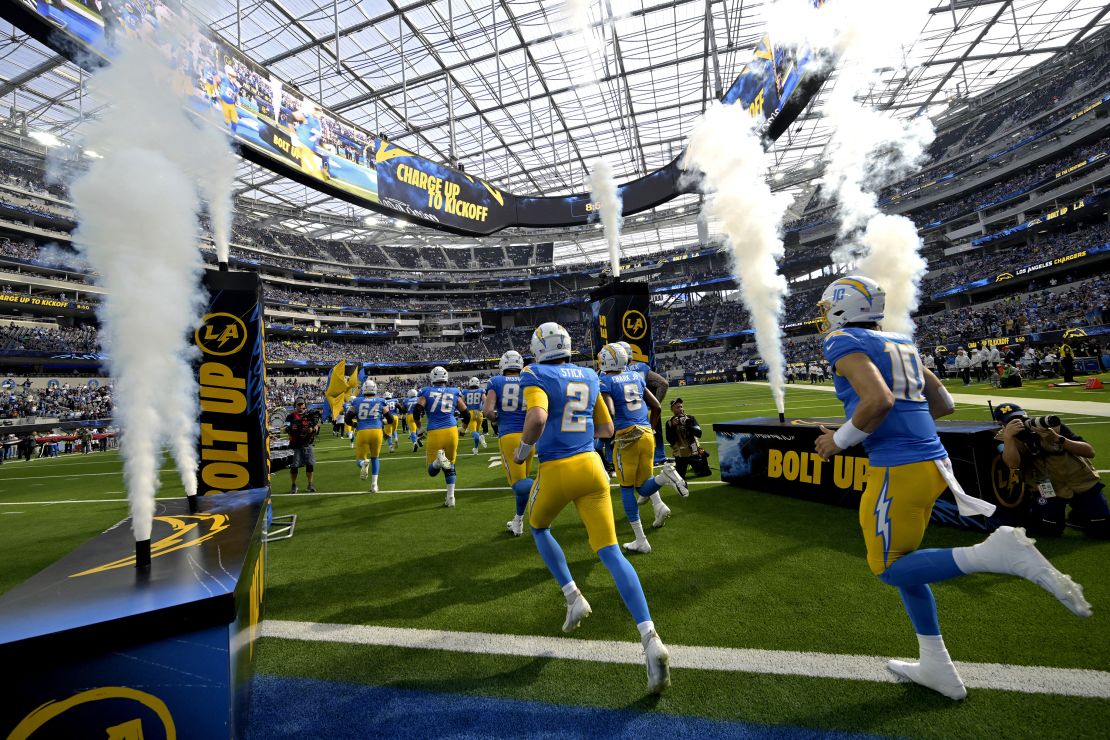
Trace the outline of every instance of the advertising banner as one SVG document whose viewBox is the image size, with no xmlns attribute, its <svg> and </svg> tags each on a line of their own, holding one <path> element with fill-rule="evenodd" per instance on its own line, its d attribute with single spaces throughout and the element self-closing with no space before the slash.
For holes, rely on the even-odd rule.
<svg viewBox="0 0 1110 740">
<path fill-rule="evenodd" d="M 591 291 L 592 336 L 594 346 L 589 354 L 592 360 L 604 344 L 620 341 L 627 341 L 633 349 L 632 362 L 645 362 L 654 369 L 654 348 L 652 337 L 650 314 L 650 298 L 647 284 L 640 282 L 626 283 L 618 280 Z"/>
<path fill-rule="evenodd" d="M 743 488 L 857 509 L 867 482 L 867 455 L 861 446 L 855 446 L 827 461 L 822 460 L 813 449 L 820 425 L 838 426 L 844 419 L 789 419 L 784 424 L 773 418 L 755 418 L 713 424 L 717 439 L 722 480 Z M 953 465 L 956 478 L 966 493 L 994 504 L 999 508 L 991 518 L 960 516 L 950 492 L 945 492 L 933 508 L 932 520 L 963 528 L 990 531 L 1003 524 L 1018 522 L 1027 499 L 1021 482 L 1012 478 L 1008 467 L 1003 463 L 994 436 L 999 426 L 990 422 L 956 422 L 938 421 L 938 433 Z"/>
<path fill-rule="evenodd" d="M 982 287 L 1053 268 L 1068 265 L 1103 255 L 1110 255 L 1110 242 L 1106 242 L 1063 256 L 1020 267 L 1011 272 L 1003 272 L 996 275 L 992 278 L 984 278 L 931 294 L 933 300 L 964 292 L 971 289 Z"/>
<path fill-rule="evenodd" d="M 269 483 L 269 439 L 265 384 L 265 361 L 261 279 L 257 273 L 209 271 L 204 274 L 204 284 L 211 298 L 202 323 L 193 334 L 200 355 L 194 366 L 200 397 L 200 419 L 198 489 L 200 495 L 267 487 Z"/>
<path fill-rule="evenodd" d="M 597 215 L 590 193 L 554 197 L 513 195 L 480 178 L 408 152 L 323 108 L 218 38 L 197 35 L 188 50 L 174 52 L 180 90 L 197 112 L 212 116 L 226 126 L 246 158 L 308 186 L 370 208 L 455 233 L 486 235 L 510 226 L 544 227 L 586 224 Z M 122 35 L 158 39 L 162 28 L 170 25 L 183 6 L 170 0 L 131 2 L 121 0 L 14 0 L 0 4 L 0 15 L 85 68 L 94 69 L 110 61 Z M 809 50 L 772 44 L 765 36 L 737 80 L 722 97 L 725 104 L 740 103 L 763 122 L 761 130 L 766 140 L 776 139 L 803 109 L 823 83 L 833 65 L 812 63 L 817 59 Z M 694 188 L 692 183 L 680 182 L 680 156 L 663 167 L 618 187 L 625 216 L 652 208 Z"/>
<path fill-rule="evenodd" d="M 23 310 L 35 312 L 46 312 L 55 313 L 59 310 L 66 312 L 91 313 L 94 309 L 92 304 L 78 301 L 61 300 L 48 297 L 13 293 L 0 293 L 0 306 L 13 306 Z"/>
</svg>

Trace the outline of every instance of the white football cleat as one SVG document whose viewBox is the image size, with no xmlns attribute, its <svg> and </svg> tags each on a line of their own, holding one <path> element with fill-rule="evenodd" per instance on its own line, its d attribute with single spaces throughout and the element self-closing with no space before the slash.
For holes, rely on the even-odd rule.
<svg viewBox="0 0 1110 740">
<path fill-rule="evenodd" d="M 479 437 L 479 441 L 481 449 L 486 449 L 488 445 L 484 435 Z"/>
<path fill-rule="evenodd" d="M 377 483 L 375 482 L 376 483 L 372 483 L 370 490 L 371 493 L 378 493 L 379 491 L 379 487 Z"/>
<path fill-rule="evenodd" d="M 679 495 L 684 498 L 689 496 L 689 489 L 686 483 L 671 463 L 663 463 L 660 474 L 671 485 L 675 487 Z"/>
<path fill-rule="evenodd" d="M 445 497 L 444 505 L 445 508 L 455 508 L 455 498 L 453 494 L 450 494 Z"/>
<path fill-rule="evenodd" d="M 642 539 L 638 539 L 633 542 L 624 544 L 623 547 L 627 551 L 645 554 L 650 554 L 652 551 L 652 547 L 646 538 Z"/>
<path fill-rule="evenodd" d="M 472 450 L 472 455 L 476 455 L 479 453 L 479 449 L 478 447 L 474 447 Z"/>
<path fill-rule="evenodd" d="M 655 509 L 655 518 L 652 526 L 657 529 L 663 527 L 667 519 L 671 516 L 671 509 L 664 504 L 662 506 Z"/>
<path fill-rule="evenodd" d="M 520 537 L 523 533 L 523 520 L 515 517 L 506 523 L 506 528 L 513 536 Z"/>
<path fill-rule="evenodd" d="M 1084 597 L 1082 586 L 1074 582 L 1071 578 L 1054 567 L 1035 547 L 1035 540 L 1027 536 L 1024 529 L 1004 526 L 999 528 L 982 543 L 973 547 L 976 561 L 988 572 L 1002 573 L 1020 576 L 1038 585 L 1061 601 L 1070 611 L 1080 617 L 1090 617 L 1093 612 L 1089 603 Z"/>
<path fill-rule="evenodd" d="M 671 685 L 669 666 L 669 652 L 660 639 L 656 632 L 653 630 L 642 638 L 645 655 L 648 685 L 648 693 L 659 694 Z"/>
<path fill-rule="evenodd" d="M 365 460 L 360 463 L 360 471 L 359 476 L 361 480 L 365 480 L 369 477 L 370 462 Z"/>
<path fill-rule="evenodd" d="M 449 460 L 446 457 L 444 450 L 440 449 L 437 453 L 435 461 L 436 466 L 441 470 L 446 471 L 451 471 L 453 467 Z"/>
<path fill-rule="evenodd" d="M 912 662 L 897 660 L 888 660 L 888 669 L 897 675 L 917 684 L 927 687 L 953 700 L 959 701 L 967 697 L 967 691 L 953 663 L 949 660 L 934 660 Z"/>
<path fill-rule="evenodd" d="M 592 609 L 587 601 L 580 592 L 575 600 L 567 606 L 567 615 L 562 630 L 567 633 L 571 632 L 579 627 L 584 619 L 588 617 L 592 614 Z"/>
</svg>

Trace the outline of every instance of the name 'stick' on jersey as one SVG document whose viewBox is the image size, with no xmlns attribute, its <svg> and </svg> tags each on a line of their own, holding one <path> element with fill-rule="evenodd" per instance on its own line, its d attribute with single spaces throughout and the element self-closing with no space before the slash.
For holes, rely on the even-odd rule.
<svg viewBox="0 0 1110 740">
<path fill-rule="evenodd" d="M 894 397 L 894 406 L 881 424 L 864 442 L 871 466 L 890 467 L 943 458 L 948 455 L 940 440 L 924 394 L 925 383 L 924 366 L 912 339 L 900 335 L 853 327 L 831 331 L 823 340 L 824 355 L 832 366 L 847 354 L 864 353 L 877 368 Z M 847 379 L 836 373 L 833 378 L 837 397 L 844 405 L 846 417 L 850 418 L 861 400 Z"/>
<path fill-rule="evenodd" d="M 536 445 L 539 460 L 543 462 L 570 457 L 594 449 L 594 431 L 593 412 L 599 393 L 599 381 L 595 370 L 570 364 L 549 365 L 536 363 L 524 368 L 520 376 L 522 389 L 537 387 L 545 392 L 548 402 L 548 420 Z"/>
</svg>

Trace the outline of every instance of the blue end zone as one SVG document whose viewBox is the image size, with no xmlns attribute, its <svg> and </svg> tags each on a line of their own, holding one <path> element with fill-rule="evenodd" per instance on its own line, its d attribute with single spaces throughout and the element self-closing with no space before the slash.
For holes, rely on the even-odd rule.
<svg viewBox="0 0 1110 740">
<path fill-rule="evenodd" d="M 649 712 L 601 709 L 377 687 L 257 674 L 254 684 L 247 735 L 252 740 L 293 737 L 428 738 L 448 736 L 454 738 L 523 737 L 564 738 L 654 738 L 702 740 L 753 738 L 799 739 L 804 738 L 853 738 L 866 736 L 822 730 L 719 721 Z"/>
</svg>

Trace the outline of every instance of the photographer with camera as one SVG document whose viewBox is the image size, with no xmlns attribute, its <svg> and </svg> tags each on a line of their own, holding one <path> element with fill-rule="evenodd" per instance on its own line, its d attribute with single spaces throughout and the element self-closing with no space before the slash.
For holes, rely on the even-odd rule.
<svg viewBox="0 0 1110 740">
<path fill-rule="evenodd" d="M 297 481 L 299 468 L 305 466 L 309 493 L 315 492 L 314 477 L 315 454 L 313 445 L 320 428 L 322 414 L 316 409 L 308 409 L 304 397 L 296 397 L 294 401 L 294 410 L 285 417 L 284 428 L 289 440 L 289 446 L 294 454 L 290 465 L 291 485 L 290 493 L 295 495 L 298 491 Z"/>
<path fill-rule="evenodd" d="M 1093 447 L 1073 432 L 1056 415 L 1029 417 L 1017 404 L 1006 402 L 995 408 L 995 418 L 1002 427 L 996 438 L 1002 442 L 1002 458 L 1011 471 L 1020 474 L 1031 501 L 1027 528 L 1033 533 L 1048 536 L 1059 536 L 1064 532 L 1066 511 L 1069 505 L 1071 509 L 1066 522 L 1096 537 L 1110 539 L 1110 508 L 1103 492 L 1104 485 L 1090 461 L 1095 455 Z"/>
<path fill-rule="evenodd" d="M 692 468 L 695 477 L 711 475 L 708 454 L 697 441 L 702 435 L 702 429 L 694 416 L 685 414 L 683 398 L 675 398 L 670 405 L 672 416 L 667 422 L 665 431 L 666 439 L 671 448 L 675 463 L 675 467 L 680 476 L 685 480 L 687 468 Z"/>
</svg>

